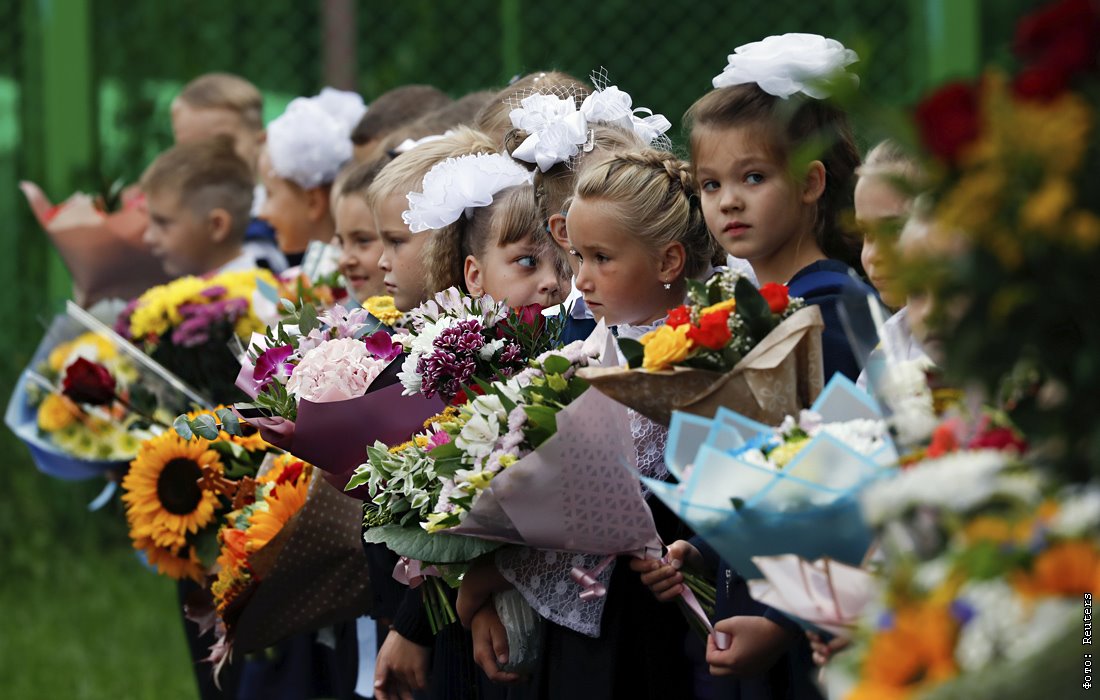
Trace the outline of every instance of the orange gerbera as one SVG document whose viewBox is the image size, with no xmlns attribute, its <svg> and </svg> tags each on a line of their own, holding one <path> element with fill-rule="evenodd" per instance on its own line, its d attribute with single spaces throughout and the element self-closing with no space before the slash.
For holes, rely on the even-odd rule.
<svg viewBox="0 0 1100 700">
<path fill-rule="evenodd" d="M 863 698 L 902 697 L 953 677 L 958 672 L 953 655 L 958 632 L 958 624 L 952 616 L 947 605 L 938 603 L 923 603 L 904 608 L 896 612 L 892 625 L 872 638 L 863 667 L 863 677 L 851 697 Z"/>
<path fill-rule="evenodd" d="M 250 517 L 250 525 L 247 532 L 249 540 L 248 545 L 249 552 L 257 551 L 267 544 L 305 504 L 308 492 L 312 467 L 307 467 L 296 481 L 288 481 L 276 485 L 265 500 L 267 509 L 257 508 Z"/>
<path fill-rule="evenodd" d="M 1100 551 L 1092 541 L 1084 540 L 1074 540 L 1056 543 L 1041 553 L 1035 560 L 1030 575 L 1024 575 L 1017 579 L 1017 584 L 1022 593 L 1035 596 L 1051 595 L 1060 596 L 1077 596 L 1100 590 Z"/>
</svg>

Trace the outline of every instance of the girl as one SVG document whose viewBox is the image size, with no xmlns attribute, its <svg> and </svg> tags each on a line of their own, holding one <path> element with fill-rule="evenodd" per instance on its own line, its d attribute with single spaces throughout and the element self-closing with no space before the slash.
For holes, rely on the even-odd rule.
<svg viewBox="0 0 1100 700">
<path fill-rule="evenodd" d="M 384 294 L 383 276 L 378 267 L 383 245 L 376 227 L 375 217 L 368 204 L 366 193 L 381 168 L 375 164 L 355 165 L 342 180 L 335 202 L 335 235 L 332 243 L 341 251 L 338 264 L 351 296 L 362 304 L 367 298 Z"/>
<path fill-rule="evenodd" d="M 531 184 L 509 186 L 493 195 L 490 205 L 474 208 L 450 225 L 434 231 L 425 246 L 428 285 L 435 291 L 457 286 L 475 297 L 484 294 L 515 307 L 537 304 L 543 308 L 561 303 L 568 280 L 556 264 L 555 254 L 538 218 Z M 526 178 L 526 173 L 516 164 L 516 168 Z M 507 160 L 507 156 L 497 155 L 498 159 Z"/>
<path fill-rule="evenodd" d="M 299 265 L 310 242 L 315 240 L 327 243 L 332 239 L 335 227 L 329 199 L 331 186 L 343 164 L 352 158 L 351 131 L 367 109 L 358 94 L 325 88 L 318 97 L 293 99 L 285 112 L 268 126 L 267 142 L 258 160 L 259 174 L 267 195 L 259 215 L 275 229 L 278 242 L 290 265 Z"/>
<path fill-rule="evenodd" d="M 604 698 L 685 697 L 690 691 L 690 672 L 683 655 L 684 622 L 672 606 L 656 606 L 625 567 L 610 567 L 599 576 L 610 592 L 607 597 L 582 602 L 568 572 L 580 558 L 590 565 L 600 559 L 513 547 L 478 565 L 463 579 L 457 611 L 474 633 L 475 659 L 492 679 L 517 683 L 519 677 L 499 672 L 496 662 L 507 660 L 507 646 L 489 596 L 512 585 L 551 623 L 547 628 L 543 656 L 532 677 L 514 686 L 509 696 L 521 698 L 595 697 Z M 565 226 L 578 264 L 577 287 L 622 336 L 637 337 L 664 320 L 667 310 L 684 302 L 687 278 L 700 278 L 709 273 L 714 244 L 706 230 L 687 164 L 664 152 L 645 150 L 612 155 L 586 169 L 579 178 Z M 640 468 L 650 476 L 664 476 L 663 435 L 659 426 L 631 416 Z M 661 674 L 639 674 L 636 669 L 661 666 Z"/>
<path fill-rule="evenodd" d="M 408 193 L 421 191 L 423 178 L 434 165 L 448 158 L 481 153 L 491 153 L 496 150 L 486 136 L 469 128 L 458 128 L 451 135 L 419 146 L 399 156 L 383 168 L 368 190 L 367 197 L 369 207 L 374 214 L 376 226 L 383 243 L 382 253 L 378 262 L 387 294 L 393 296 L 395 306 L 402 311 L 410 311 L 431 296 L 425 273 L 423 249 L 431 237 L 413 234 L 402 216 L 409 207 Z"/>
<path fill-rule="evenodd" d="M 819 98 L 828 95 L 824 83 L 859 58 L 836 41 L 815 35 L 796 34 L 773 37 L 736 49 L 723 73 L 713 79 L 715 89 L 697 101 L 687 112 L 695 173 L 700 185 L 703 212 L 710 232 L 729 254 L 749 261 L 760 283 L 787 283 L 791 294 L 820 307 L 825 323 L 822 339 L 825 381 L 837 370 L 855 380 L 860 369 L 840 322 L 837 305 L 845 289 L 864 297 L 873 291 L 850 274 L 859 264 L 859 241 L 846 234 L 838 220 L 850 203 L 858 157 L 845 114 Z M 751 600 L 745 579 L 719 561 L 716 553 L 699 540 L 673 542 L 665 564 L 655 560 L 639 560 L 632 565 L 659 598 L 666 601 L 679 594 L 683 579 L 678 570 L 683 564 L 718 571 L 717 629 L 732 639 L 726 649 L 718 649 L 713 636 L 709 639 L 706 659 L 713 675 L 723 677 L 716 685 L 717 698 L 821 697 L 810 679 L 810 650 L 799 625 L 775 610 Z M 826 144 L 818 159 L 807 162 L 798 155 L 817 142 Z"/>
</svg>

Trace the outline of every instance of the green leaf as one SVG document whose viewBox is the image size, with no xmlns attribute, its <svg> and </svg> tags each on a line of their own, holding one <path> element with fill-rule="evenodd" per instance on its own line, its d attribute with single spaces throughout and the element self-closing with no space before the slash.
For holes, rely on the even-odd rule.
<svg viewBox="0 0 1100 700">
<path fill-rule="evenodd" d="M 630 369 L 635 369 L 642 366 L 644 355 L 644 345 L 634 339 L 626 338 L 620 338 L 618 341 L 619 349 L 627 360 Z"/>
<path fill-rule="evenodd" d="M 208 527 L 199 531 L 193 539 L 191 543 L 194 547 L 196 554 L 205 567 L 212 566 L 217 559 L 220 553 L 220 547 L 217 537 L 218 527 Z"/>
<path fill-rule="evenodd" d="M 560 355 L 550 355 L 543 363 L 543 369 L 546 374 L 562 374 L 568 371 L 571 365 L 568 359 Z"/>
<path fill-rule="evenodd" d="M 198 436 L 208 440 L 216 440 L 219 436 L 219 429 L 215 417 L 208 414 L 203 414 L 192 420 L 190 424 L 193 431 Z"/>
<path fill-rule="evenodd" d="M 180 438 L 186 441 L 191 441 L 194 437 L 194 433 L 191 428 L 187 415 L 178 415 L 173 423 L 173 426 Z"/>
<path fill-rule="evenodd" d="M 223 430 L 229 434 L 235 436 L 242 436 L 242 431 L 240 422 L 237 416 L 231 409 L 225 408 L 220 408 L 215 411 L 215 414 L 221 422 Z"/>
<path fill-rule="evenodd" d="M 503 543 L 441 532 L 430 534 L 423 530 L 417 525 L 406 527 L 388 525 L 367 529 L 364 534 L 364 540 L 369 543 L 384 544 L 396 554 L 429 563 L 439 564 L 468 562 L 501 547 Z"/>
<path fill-rule="evenodd" d="M 746 277 L 742 277 L 737 280 L 735 288 L 736 310 L 737 315 L 743 320 L 754 344 L 760 342 L 774 328 L 777 323 L 766 301 L 753 284 Z"/>
<path fill-rule="evenodd" d="M 299 329 L 303 336 L 314 330 L 320 327 L 320 323 L 318 319 L 316 309 L 310 304 L 304 304 L 299 317 Z"/>
</svg>

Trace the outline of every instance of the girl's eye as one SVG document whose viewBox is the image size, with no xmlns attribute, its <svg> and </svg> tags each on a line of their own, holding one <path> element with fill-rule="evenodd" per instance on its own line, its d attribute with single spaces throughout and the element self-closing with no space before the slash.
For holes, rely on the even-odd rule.
<svg viewBox="0 0 1100 700">
<path fill-rule="evenodd" d="M 707 180 L 702 183 L 702 191 L 707 192 L 711 192 L 717 190 L 719 186 L 717 182 L 712 180 Z"/>
<path fill-rule="evenodd" d="M 601 253 L 597 253 L 595 257 L 596 262 L 601 263 L 610 261 L 609 257 Z"/>
<path fill-rule="evenodd" d="M 745 182 L 749 184 L 760 184 L 764 182 L 764 176 L 759 173 L 751 173 L 745 176 Z"/>
<path fill-rule="evenodd" d="M 532 255 L 520 256 L 514 262 L 522 267 L 533 269 L 537 267 L 538 261 L 536 257 Z"/>
</svg>

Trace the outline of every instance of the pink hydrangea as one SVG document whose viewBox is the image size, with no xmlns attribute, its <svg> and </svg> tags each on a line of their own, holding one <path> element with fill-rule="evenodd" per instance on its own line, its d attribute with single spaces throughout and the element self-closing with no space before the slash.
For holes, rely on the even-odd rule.
<svg viewBox="0 0 1100 700">
<path fill-rule="evenodd" d="M 382 371 L 388 363 L 374 357 L 361 339 L 344 338 L 327 341 L 306 352 L 287 383 L 286 390 L 297 398 L 317 402 L 329 402 L 354 398 L 364 395 L 373 381 Z"/>
</svg>

